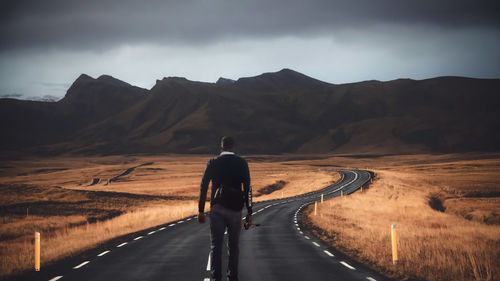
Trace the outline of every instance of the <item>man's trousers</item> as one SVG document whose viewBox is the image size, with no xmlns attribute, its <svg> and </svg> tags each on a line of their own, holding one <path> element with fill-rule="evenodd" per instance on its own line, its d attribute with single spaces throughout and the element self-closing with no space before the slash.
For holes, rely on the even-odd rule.
<svg viewBox="0 0 500 281">
<path fill-rule="evenodd" d="M 216 204 L 211 207 L 210 216 L 211 244 L 211 250 L 210 254 L 211 262 L 210 266 L 212 278 L 218 281 L 220 281 L 222 277 L 221 268 L 222 250 L 225 230 L 227 229 L 228 237 L 228 251 L 229 259 L 227 276 L 231 280 L 238 280 L 238 269 L 239 247 L 239 238 L 241 230 L 241 211 L 234 211 L 223 206 Z"/>
</svg>

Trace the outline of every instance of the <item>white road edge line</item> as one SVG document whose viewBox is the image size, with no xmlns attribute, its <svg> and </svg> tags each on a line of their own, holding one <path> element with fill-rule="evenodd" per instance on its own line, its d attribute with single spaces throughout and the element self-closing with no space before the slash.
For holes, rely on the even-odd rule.
<svg viewBox="0 0 500 281">
<path fill-rule="evenodd" d="M 48 281 L 56 281 L 62 278 L 64 276 L 57 276 L 53 278 Z"/>
<path fill-rule="evenodd" d="M 320 245 L 318 243 L 314 242 L 312 242 L 312 244 L 318 247 L 320 247 Z"/>
<path fill-rule="evenodd" d="M 78 269 L 84 266 L 90 262 L 91 261 L 87 261 L 83 262 L 80 264 L 72 268 L 74 269 Z"/>
<path fill-rule="evenodd" d="M 138 240 L 143 238 L 143 236 L 139 236 L 139 237 L 134 238 L 134 240 Z"/>
<path fill-rule="evenodd" d="M 100 257 L 105 255 L 110 252 L 110 250 L 106 250 L 108 251 L 105 251 L 97 255 L 98 256 Z"/>
<path fill-rule="evenodd" d="M 173 223 L 167 226 L 171 227 L 175 225 L 174 223 Z"/>
<path fill-rule="evenodd" d="M 343 261 L 339 262 L 346 267 L 352 270 L 355 270 L 355 268 L 347 263 Z"/>
<path fill-rule="evenodd" d="M 211 257 L 209 252 L 208 259 L 206 270 L 209 271 L 210 271 Z"/>
<path fill-rule="evenodd" d="M 367 280 L 373 281 L 377 281 L 377 280 L 371 277 L 366 277 Z"/>
<path fill-rule="evenodd" d="M 152 231 L 147 234 L 148 235 L 150 235 L 155 233 L 157 231 Z"/>
<path fill-rule="evenodd" d="M 123 246 L 129 243 L 127 242 L 125 242 L 119 245 L 117 245 L 118 248 Z"/>
<path fill-rule="evenodd" d="M 157 230 L 160 231 L 161 231 L 165 229 L 165 227 L 161 227 L 161 228 Z"/>
<path fill-rule="evenodd" d="M 327 250 L 322 251 L 328 255 L 328 256 L 333 257 L 335 256 L 330 252 Z"/>
</svg>

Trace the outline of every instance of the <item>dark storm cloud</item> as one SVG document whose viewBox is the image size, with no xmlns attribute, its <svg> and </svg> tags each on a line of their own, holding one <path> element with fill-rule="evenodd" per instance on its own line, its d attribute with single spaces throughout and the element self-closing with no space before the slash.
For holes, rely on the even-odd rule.
<svg viewBox="0 0 500 281">
<path fill-rule="evenodd" d="M 161 1 L 117 0 L 113 1 L 99 0 L 74 1 L 62 0 L 38 1 L 8 0 L 2 2 L 0 16 L 0 50 L 9 50 L 31 48 L 65 48 L 70 49 L 105 48 L 123 44 L 135 44 L 140 43 L 199 44 L 219 41 L 229 38 L 248 37 L 265 38 L 280 35 L 306 36 L 321 33 L 331 33 L 346 29 L 358 29 L 378 24 L 399 25 L 428 25 L 432 27 L 448 29 L 465 28 L 487 28 L 498 29 L 500 25 L 499 1 L 433 0 L 410 1 L 400 0 L 321 0 L 281 0 L 277 1 L 263 0 L 191 0 Z"/>
</svg>

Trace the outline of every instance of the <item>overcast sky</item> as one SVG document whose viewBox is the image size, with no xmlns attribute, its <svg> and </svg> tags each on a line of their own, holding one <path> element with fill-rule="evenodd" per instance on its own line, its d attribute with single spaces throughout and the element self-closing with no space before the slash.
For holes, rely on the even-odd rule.
<svg viewBox="0 0 500 281">
<path fill-rule="evenodd" d="M 400 78 L 424 79 L 439 76 L 451 75 L 486 78 L 500 78 L 500 0 L 462 0 L 206 0 L 147 1 L 131 0 L 30 0 L 7 0 L 0 3 L 0 96 L 24 97 L 63 96 L 73 81 L 82 73 L 97 77 L 105 73 L 137 86 L 151 88 L 156 80 L 168 76 L 182 76 L 192 80 L 214 82 L 220 77 L 235 79 L 290 68 L 321 80 L 335 84 L 375 79 L 385 81 Z"/>
</svg>

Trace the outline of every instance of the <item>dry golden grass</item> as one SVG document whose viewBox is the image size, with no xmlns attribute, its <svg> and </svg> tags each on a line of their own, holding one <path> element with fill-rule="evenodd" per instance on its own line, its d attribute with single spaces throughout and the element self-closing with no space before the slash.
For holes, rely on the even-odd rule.
<svg viewBox="0 0 500 281">
<path fill-rule="evenodd" d="M 469 198 L 465 196 L 495 196 L 500 189 L 498 177 L 500 170 L 500 157 L 496 156 L 492 158 L 481 155 L 452 155 L 438 156 L 427 155 L 423 156 L 388 157 L 368 159 L 338 158 L 320 161 L 325 165 L 329 160 L 338 164 L 345 160 L 346 166 L 365 168 L 370 168 L 376 172 L 378 178 L 365 193 L 356 193 L 350 196 L 330 200 L 319 206 L 319 215 L 312 216 L 310 206 L 306 220 L 310 219 L 313 224 L 321 229 L 315 232 L 334 246 L 361 261 L 367 263 L 388 275 L 400 279 L 411 278 L 425 280 L 500 280 L 500 225 L 486 225 L 483 220 L 468 220 L 456 211 L 465 208 L 493 213 L 499 209 L 499 198 Z M 399 241 L 399 262 L 397 266 L 392 265 L 390 242 L 390 227 L 393 223 L 397 225 Z M 445 212 L 434 211 L 429 205 L 429 196 L 436 196 L 444 200 Z"/>
<path fill-rule="evenodd" d="M 180 196 L 197 198 L 199 191 L 199 184 L 207 162 L 213 156 L 191 156 L 176 155 L 172 156 L 114 156 L 95 158 L 91 157 L 77 158 L 32 159 L 8 162 L 4 165 L 22 168 L 8 169 L 0 173 L 0 183 L 13 185 L 58 186 L 68 189 L 95 191 L 106 191 L 165 196 Z M 323 187 L 338 179 L 337 174 L 321 170 L 310 166 L 306 163 L 296 164 L 285 157 L 259 156 L 261 157 L 249 157 L 249 166 L 251 173 L 253 190 L 256 191 L 279 180 L 288 182 L 284 189 L 284 196 L 291 196 Z M 107 180 L 122 173 L 132 167 L 137 167 L 130 173 L 107 185 Z M 282 194 L 265 195 L 255 200 L 266 200 Z M 95 185 L 91 185 L 93 178 L 99 178 L 100 182 Z M 53 170 L 48 172 L 39 172 L 42 166 L 44 170 Z M 138 166 L 147 163 L 151 165 Z"/>
<path fill-rule="evenodd" d="M 498 197 L 491 198 L 485 197 L 487 198 L 451 198 L 446 200 L 444 204 L 447 213 L 452 213 L 463 217 L 467 219 L 477 221 L 484 222 L 488 224 L 500 224 L 500 198 Z"/>
<path fill-rule="evenodd" d="M 31 243 L 34 230 L 42 233 L 42 263 L 56 260 L 92 247 L 112 238 L 181 218 L 180 208 L 184 208 L 183 215 L 187 216 L 197 212 L 196 201 L 198 196 L 200 180 L 206 164 L 211 156 L 195 156 L 168 155 L 164 156 L 142 156 L 68 157 L 46 158 L 15 160 L 2 163 L 0 173 L 0 219 L 1 223 L 0 228 L 0 276 L 18 273 L 33 267 L 33 247 Z M 324 187 L 338 179 L 338 174 L 321 170 L 306 163 L 297 163 L 284 157 L 255 156 L 249 160 L 254 195 L 261 189 L 280 180 L 287 182 L 283 189 L 254 198 L 256 201 L 292 196 Z M 107 185 L 108 180 L 121 174 L 132 167 L 136 168 L 130 172 Z M 91 186 L 92 180 L 99 178 L 99 183 Z M 29 215 L 25 216 L 28 208 Z"/>
</svg>

